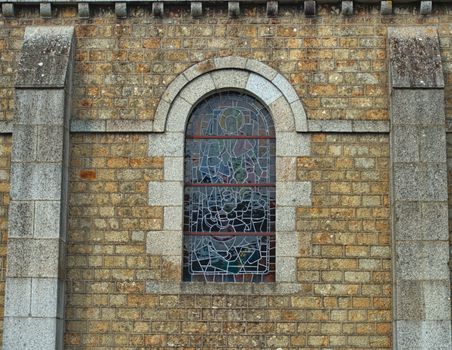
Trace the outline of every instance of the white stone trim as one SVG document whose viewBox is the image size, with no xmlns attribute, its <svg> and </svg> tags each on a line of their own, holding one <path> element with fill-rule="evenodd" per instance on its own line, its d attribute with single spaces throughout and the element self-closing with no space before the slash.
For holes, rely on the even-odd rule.
<svg viewBox="0 0 452 350">
<path fill-rule="evenodd" d="M 246 91 L 252 94 L 269 106 L 283 95 L 293 118 L 293 127 L 290 131 L 307 132 L 307 119 L 303 106 L 296 92 L 288 80 L 272 68 L 260 62 L 250 59 L 230 56 L 203 61 L 189 68 L 176 78 L 168 87 L 164 93 L 155 113 L 153 127 L 153 132 L 164 132 L 168 130 L 169 125 L 182 125 L 184 129 L 189 115 L 184 113 L 185 120 L 181 117 L 176 120 L 171 113 L 173 104 L 179 102 L 176 97 L 179 96 L 192 105 L 209 93 L 218 89 L 237 89 Z M 278 116 L 274 115 L 276 128 L 278 124 Z"/>
<path fill-rule="evenodd" d="M 147 236 L 147 252 L 152 255 L 170 256 L 176 261 L 182 261 L 183 201 L 183 183 L 185 128 L 192 111 L 200 100 L 216 92 L 224 90 L 242 91 L 255 97 L 267 107 L 274 121 L 276 136 L 276 200 L 277 204 L 276 221 L 276 282 L 293 286 L 277 288 L 277 293 L 294 289 L 297 282 L 297 258 L 300 250 L 298 233 L 296 233 L 296 207 L 311 205 L 311 183 L 296 181 L 296 157 L 310 155 L 311 136 L 305 133 L 300 135 L 298 131 L 307 131 L 307 122 L 303 107 L 295 91 L 287 80 L 273 69 L 257 61 L 239 57 L 226 57 L 205 61 L 191 67 L 176 78 L 167 88 L 158 107 L 153 126 L 153 131 L 149 136 L 149 156 L 163 157 L 164 167 L 163 182 L 149 182 L 149 205 L 162 206 L 164 210 L 164 221 L 162 231 L 149 232 Z M 162 288 L 162 281 L 148 281 L 148 291 L 153 292 Z M 168 289 L 187 290 L 182 286 L 178 286 L 179 281 L 174 281 Z M 292 174 L 287 176 L 288 165 Z M 280 239 L 288 240 L 283 243 L 278 243 Z M 174 245 L 176 239 L 181 241 Z"/>
</svg>

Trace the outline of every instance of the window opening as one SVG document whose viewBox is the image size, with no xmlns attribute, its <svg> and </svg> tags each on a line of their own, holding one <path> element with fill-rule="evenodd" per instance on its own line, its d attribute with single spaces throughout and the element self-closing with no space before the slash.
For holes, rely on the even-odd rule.
<svg viewBox="0 0 452 350">
<path fill-rule="evenodd" d="M 191 115 L 187 126 L 185 145 L 184 232 L 184 250 L 183 277 L 184 281 L 231 282 L 271 282 L 275 280 L 275 134 L 272 118 L 265 106 L 253 97 L 236 91 L 228 91 L 214 94 L 206 98 L 196 106 Z"/>
</svg>

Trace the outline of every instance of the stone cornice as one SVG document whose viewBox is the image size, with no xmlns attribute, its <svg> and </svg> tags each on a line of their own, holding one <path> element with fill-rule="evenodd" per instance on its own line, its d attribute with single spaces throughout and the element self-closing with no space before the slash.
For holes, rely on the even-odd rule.
<svg viewBox="0 0 452 350">
<path fill-rule="evenodd" d="M 369 4 L 379 6 L 381 15 L 391 15 L 393 12 L 393 5 L 408 4 L 419 4 L 419 14 L 424 15 L 431 15 L 433 2 L 440 3 L 450 3 L 452 0 L 423 0 L 419 1 L 407 0 L 392 0 L 387 1 L 377 0 L 301 0 L 284 0 L 280 1 L 270 0 L 246 0 L 236 1 L 214 0 L 198 0 L 194 1 L 186 0 L 163 0 L 157 1 L 135 0 L 50 0 L 45 1 L 39 0 L 0 0 L 3 17 L 15 17 L 15 5 L 35 5 L 39 4 L 41 17 L 46 18 L 52 18 L 52 5 L 78 5 L 78 10 L 80 18 L 90 18 L 90 5 L 114 4 L 117 18 L 126 18 L 128 15 L 128 5 L 132 3 L 135 4 L 141 4 L 151 7 L 153 15 L 157 17 L 165 17 L 165 4 L 189 4 L 191 9 L 191 13 L 194 18 L 203 16 L 203 5 L 208 3 L 210 4 L 227 3 L 229 16 L 233 18 L 240 16 L 240 4 L 266 4 L 267 16 L 272 17 L 278 16 L 278 10 L 279 4 L 300 4 L 300 10 L 308 17 L 312 17 L 317 15 L 317 6 L 323 4 L 327 4 L 340 6 L 340 13 L 345 16 L 353 15 L 354 11 L 354 4 Z"/>
</svg>

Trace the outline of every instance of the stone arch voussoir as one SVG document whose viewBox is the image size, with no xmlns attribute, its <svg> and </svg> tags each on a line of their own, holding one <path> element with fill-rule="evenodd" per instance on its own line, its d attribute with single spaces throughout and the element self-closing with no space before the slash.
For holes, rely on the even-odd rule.
<svg viewBox="0 0 452 350">
<path fill-rule="evenodd" d="M 287 79 L 282 75 L 272 68 L 256 60 L 238 57 L 222 57 L 201 62 L 189 68 L 172 81 L 164 93 L 157 108 L 154 120 L 154 132 L 183 132 L 188 118 L 192 109 L 200 99 L 212 92 L 227 89 L 235 89 L 247 92 L 255 96 L 268 106 L 273 116 L 277 132 L 307 132 L 307 120 L 303 106 L 296 92 Z"/>
</svg>

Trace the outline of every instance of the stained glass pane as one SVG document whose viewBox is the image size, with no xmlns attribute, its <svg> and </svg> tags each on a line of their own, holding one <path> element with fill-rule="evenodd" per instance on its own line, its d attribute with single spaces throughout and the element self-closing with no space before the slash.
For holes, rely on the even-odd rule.
<svg viewBox="0 0 452 350">
<path fill-rule="evenodd" d="M 195 108 L 188 124 L 185 151 L 184 240 L 184 281 L 253 282 L 274 281 L 275 261 L 275 144 L 273 123 L 269 113 L 261 103 L 252 97 L 236 92 L 225 92 L 209 96 Z"/>
<path fill-rule="evenodd" d="M 187 187 L 185 189 L 185 193 L 184 232 L 274 232 L 275 228 L 275 187 Z"/>
<path fill-rule="evenodd" d="M 257 100 L 253 97 L 236 92 L 226 92 L 211 96 L 200 103 L 194 110 L 187 127 L 187 136 L 226 136 L 237 135 L 260 136 L 274 136 L 274 129 L 272 120 L 270 115 L 266 108 Z"/>
<path fill-rule="evenodd" d="M 184 275 L 188 280 L 226 282 L 255 282 L 272 281 L 275 268 L 275 247 L 274 236 L 185 236 L 184 243 L 185 256 L 184 263 Z"/>
<path fill-rule="evenodd" d="M 231 184 L 254 183 L 275 183 L 275 160 L 273 155 L 275 154 L 275 139 L 192 139 L 186 141 L 185 170 L 185 181 L 195 183 L 226 183 Z"/>
</svg>

